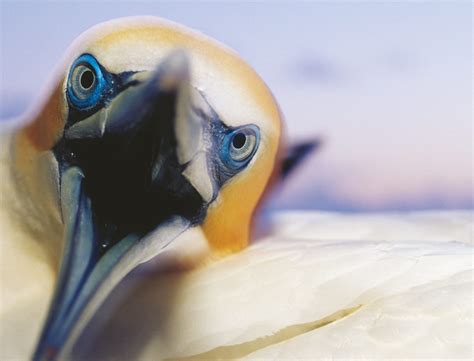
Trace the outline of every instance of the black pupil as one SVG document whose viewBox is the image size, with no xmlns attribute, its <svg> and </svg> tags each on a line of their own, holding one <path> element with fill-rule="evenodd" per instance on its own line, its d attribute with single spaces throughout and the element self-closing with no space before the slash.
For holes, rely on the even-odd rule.
<svg viewBox="0 0 474 361">
<path fill-rule="evenodd" d="M 232 141 L 233 147 L 237 149 L 238 149 L 242 148 L 245 144 L 246 140 L 246 138 L 245 134 L 241 133 L 237 133 L 234 137 Z"/>
<path fill-rule="evenodd" d="M 94 77 L 95 79 L 94 73 L 90 70 L 86 70 L 81 74 L 80 81 L 81 86 L 85 89 L 87 89 L 91 88 L 94 82 Z"/>
</svg>

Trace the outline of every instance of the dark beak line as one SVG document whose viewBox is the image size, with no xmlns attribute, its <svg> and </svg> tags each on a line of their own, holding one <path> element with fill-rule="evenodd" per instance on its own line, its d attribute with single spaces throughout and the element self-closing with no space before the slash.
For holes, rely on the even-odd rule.
<svg viewBox="0 0 474 361">
<path fill-rule="evenodd" d="M 56 289 L 45 326 L 46 330 L 54 330 L 58 328 L 58 324 L 63 320 L 80 285 L 85 277 L 91 261 L 93 249 L 90 239 L 87 236 L 83 241 L 84 235 L 87 231 L 92 234 L 90 227 L 93 225 L 89 218 L 91 214 L 90 209 L 90 203 L 82 195 L 83 179 L 83 175 L 79 168 L 75 167 L 66 171 L 62 176 L 61 189 L 63 216 L 67 231 L 65 246 L 62 264 Z M 49 354 L 54 353 L 55 345 L 59 345 L 59 340 L 53 340 L 49 333 L 43 333 L 34 356 L 33 360 L 41 360 L 45 346 L 49 347 Z M 79 228 L 79 224 L 85 225 L 86 229 Z"/>
<path fill-rule="evenodd" d="M 96 247 L 97 238 L 92 217 L 91 201 L 84 193 L 83 184 L 84 176 L 78 167 L 72 167 L 64 172 L 62 176 L 61 187 L 63 203 L 63 215 L 67 231 L 64 254 L 55 294 L 53 298 L 44 330 L 32 360 L 55 359 L 57 353 L 67 340 L 73 325 L 81 315 L 81 313 L 94 294 L 113 269 L 139 237 L 134 234 L 128 236 L 110 249 L 104 257 L 98 258 Z"/>
<path fill-rule="evenodd" d="M 176 119 L 176 99 L 179 92 L 189 86 L 189 69 L 187 56 L 178 50 L 166 58 L 147 80 L 128 88 L 114 98 L 107 108 L 75 123 L 66 130 L 58 151 L 61 173 L 61 205 L 66 232 L 62 263 L 49 312 L 33 357 L 33 361 L 49 361 L 66 357 L 81 331 L 116 284 L 138 265 L 157 255 L 192 224 L 190 216 L 201 209 L 202 199 L 199 194 L 180 173 L 179 164 L 169 155 L 176 147 L 173 132 Z M 164 163 L 156 165 L 158 157 L 165 157 Z M 65 154 L 74 154 L 73 158 L 60 158 Z M 157 170 L 159 177 L 154 178 L 151 169 Z M 109 233 L 109 226 L 114 227 Z"/>
</svg>

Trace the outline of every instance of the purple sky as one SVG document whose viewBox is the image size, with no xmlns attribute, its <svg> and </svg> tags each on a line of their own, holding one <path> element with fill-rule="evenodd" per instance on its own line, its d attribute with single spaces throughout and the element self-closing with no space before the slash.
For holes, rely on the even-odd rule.
<svg viewBox="0 0 474 361">
<path fill-rule="evenodd" d="M 216 3 L 110 2 L 13 2 L 1 1 L 1 53 L 0 114 L 2 119 L 21 113 L 41 89 L 53 67 L 67 46 L 79 33 L 98 22 L 125 15 L 157 15 L 179 22 L 199 30 L 231 46 L 255 67 L 272 89 L 286 116 L 290 139 L 299 139 L 315 134 L 325 138 L 325 146 L 279 191 L 274 206 L 351 210 L 378 210 L 452 208 L 472 208 L 473 181 L 472 176 L 472 11 L 470 2 L 328 3 L 246 3 L 220 4 Z"/>
</svg>

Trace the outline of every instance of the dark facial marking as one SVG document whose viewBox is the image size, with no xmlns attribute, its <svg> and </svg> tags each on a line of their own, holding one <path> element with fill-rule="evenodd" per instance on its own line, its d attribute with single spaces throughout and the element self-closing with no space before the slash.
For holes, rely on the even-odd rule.
<svg viewBox="0 0 474 361">
<path fill-rule="evenodd" d="M 133 120 L 137 125 L 123 133 L 104 133 L 103 137 L 91 139 L 67 139 L 63 136 L 53 149 L 60 166 L 60 172 L 72 166 L 78 166 L 84 174 L 84 183 L 86 192 L 91 201 L 98 237 L 103 243 L 99 245 L 103 255 L 110 247 L 127 235 L 132 233 L 144 236 L 172 215 L 180 215 L 194 224 L 200 224 L 205 217 L 208 204 L 182 174 L 187 164 L 179 164 L 175 150 L 177 145 L 174 124 L 177 96 L 176 92 L 162 92 L 157 95 L 145 92 L 144 107 L 139 112 L 131 110 L 123 115 L 124 125 Z M 221 147 L 231 144 L 238 150 L 246 144 L 247 137 L 245 132 L 237 133 L 239 128 L 228 127 L 211 108 L 211 115 L 195 108 L 191 109 L 203 120 L 205 137 L 210 149 L 207 153 L 207 164 L 211 179 L 219 189 L 222 185 L 245 167 L 249 159 L 230 168 L 222 157 Z M 138 82 L 131 82 L 130 77 L 135 73 L 127 72 L 118 74 L 110 73 L 98 63 L 97 64 L 106 83 L 95 105 L 86 109 L 75 106 L 67 93 L 69 111 L 65 129 L 83 120 L 111 103 L 115 97 L 129 87 L 138 85 Z M 92 86 L 94 79 L 86 70 L 80 80 L 82 87 Z M 162 163 L 157 174 L 153 171 L 158 159 Z"/>
</svg>

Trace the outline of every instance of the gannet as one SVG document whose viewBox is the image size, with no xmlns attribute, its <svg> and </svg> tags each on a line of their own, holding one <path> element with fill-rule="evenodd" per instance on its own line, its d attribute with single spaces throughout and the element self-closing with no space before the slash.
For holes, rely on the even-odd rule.
<svg viewBox="0 0 474 361">
<path fill-rule="evenodd" d="M 451 232 L 448 238 L 392 241 L 353 238 L 353 222 L 348 232 L 332 239 L 319 230 L 302 235 L 285 233 L 305 217 L 298 217 L 270 238 L 249 246 L 255 211 L 280 169 L 283 148 L 282 117 L 278 104 L 261 78 L 233 51 L 199 33 L 152 16 L 114 20 L 91 28 L 72 45 L 39 105 L 27 115 L 23 126 L 2 136 L 2 182 L 2 348 L 4 357 L 40 360 L 101 357 L 124 359 L 217 358 L 386 357 L 395 356 L 469 357 L 469 330 L 472 325 L 472 248 L 467 237 Z M 150 271 L 122 305 L 112 307 L 105 298 L 112 292 L 120 293 L 123 278 L 141 264 L 157 267 L 168 262 L 175 268 L 196 268 L 190 271 L 161 277 Z M 98 331 L 84 332 L 92 317 L 110 312 L 109 322 Z M 433 295 L 439 296 L 439 302 L 432 304 Z M 466 213 L 458 215 L 465 223 Z"/>
</svg>

